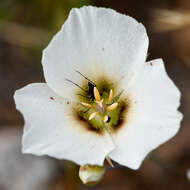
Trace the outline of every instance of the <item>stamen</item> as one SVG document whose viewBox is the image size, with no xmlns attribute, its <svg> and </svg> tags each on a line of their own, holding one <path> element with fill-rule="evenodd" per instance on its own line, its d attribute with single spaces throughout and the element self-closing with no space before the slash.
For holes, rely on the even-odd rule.
<svg viewBox="0 0 190 190">
<path fill-rule="evenodd" d="M 91 120 L 98 114 L 100 113 L 98 112 L 94 112 L 90 115 L 89 120 Z"/>
<path fill-rule="evenodd" d="M 105 115 L 103 119 L 104 123 L 106 123 L 107 122 L 109 117 L 107 116 L 109 115 Z"/>
<path fill-rule="evenodd" d="M 108 99 L 108 104 L 110 104 L 112 100 L 113 94 L 113 90 L 111 88 Z"/>
<path fill-rule="evenodd" d="M 108 112 L 114 110 L 118 105 L 117 101 L 116 103 L 114 103 L 106 108 L 106 109 Z"/>
<path fill-rule="evenodd" d="M 90 97 L 85 95 L 79 94 L 75 94 L 77 95 L 90 100 L 92 98 Z"/>
<path fill-rule="evenodd" d="M 77 70 L 75 71 L 79 74 L 91 83 L 95 86 L 96 86 L 94 82 L 93 82 L 88 78 L 82 74 L 82 73 Z"/>
<path fill-rule="evenodd" d="M 93 109 L 93 106 L 90 104 L 83 102 L 81 102 L 81 104 L 92 109 Z"/>
<path fill-rule="evenodd" d="M 101 99 L 98 89 L 95 87 L 94 88 L 94 96 L 96 100 L 96 101 L 100 101 Z"/>
<path fill-rule="evenodd" d="M 114 166 L 110 158 L 108 157 L 106 157 L 106 159 L 112 168 L 114 167 Z"/>
<path fill-rule="evenodd" d="M 79 88 L 83 91 L 87 93 L 87 91 L 81 87 L 81 86 L 74 82 L 69 79 L 65 78 L 65 80 L 73 84 Z"/>
</svg>

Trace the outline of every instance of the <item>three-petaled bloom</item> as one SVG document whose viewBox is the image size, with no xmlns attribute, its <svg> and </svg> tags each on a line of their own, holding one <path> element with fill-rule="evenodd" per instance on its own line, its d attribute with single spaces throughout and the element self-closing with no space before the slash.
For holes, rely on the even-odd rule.
<svg viewBox="0 0 190 190">
<path fill-rule="evenodd" d="M 89 6 L 78 9 L 72 9 L 67 20 L 60 31 L 56 34 L 48 46 L 43 52 L 42 62 L 45 78 L 47 83 L 39 83 L 31 84 L 17 91 L 14 96 L 17 109 L 23 113 L 25 121 L 23 140 L 23 152 L 39 155 L 48 155 L 60 159 L 66 159 L 71 160 L 80 165 L 90 164 L 93 165 L 103 165 L 105 158 L 112 159 L 120 164 L 136 170 L 148 153 L 175 135 L 179 129 L 182 116 L 178 109 L 180 102 L 180 92 L 168 76 L 165 70 L 162 59 L 158 59 L 148 62 L 146 60 L 148 45 L 148 38 L 144 26 L 131 17 L 120 14 L 113 10 L 104 8 L 98 8 Z"/>
</svg>

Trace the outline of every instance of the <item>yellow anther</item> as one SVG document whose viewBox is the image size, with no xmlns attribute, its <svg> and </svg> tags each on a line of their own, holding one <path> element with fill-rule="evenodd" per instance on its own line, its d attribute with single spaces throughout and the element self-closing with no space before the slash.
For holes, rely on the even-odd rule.
<svg viewBox="0 0 190 190">
<path fill-rule="evenodd" d="M 98 112 L 94 112 L 90 115 L 89 120 L 91 120 L 98 114 L 100 113 Z"/>
<path fill-rule="evenodd" d="M 106 157 L 106 159 L 112 168 L 114 167 L 114 166 L 110 158 L 108 157 Z"/>
<path fill-rule="evenodd" d="M 108 104 L 110 104 L 112 100 L 113 94 L 113 90 L 111 88 L 108 99 Z"/>
<path fill-rule="evenodd" d="M 118 105 L 118 103 L 113 103 L 113 104 L 107 107 L 106 109 L 108 112 L 114 110 Z"/>
<path fill-rule="evenodd" d="M 108 120 L 108 115 L 105 115 L 103 119 L 103 120 L 105 124 Z"/>
<path fill-rule="evenodd" d="M 96 101 L 100 101 L 101 99 L 98 89 L 95 87 L 94 88 L 94 96 L 96 100 Z"/>
<path fill-rule="evenodd" d="M 81 104 L 92 109 L 93 109 L 93 106 L 90 104 L 82 102 Z"/>
</svg>

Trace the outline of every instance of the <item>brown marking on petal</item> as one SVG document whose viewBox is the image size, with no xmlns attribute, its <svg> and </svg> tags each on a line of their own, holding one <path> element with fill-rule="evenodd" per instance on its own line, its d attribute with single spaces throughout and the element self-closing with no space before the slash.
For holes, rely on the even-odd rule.
<svg viewBox="0 0 190 190">
<path fill-rule="evenodd" d="M 131 105 L 129 101 L 125 102 L 124 101 L 120 103 L 121 107 L 120 109 L 119 118 L 116 124 L 112 124 L 112 128 L 114 131 L 118 131 L 126 125 L 128 121 L 129 117 L 129 110 L 131 109 Z"/>
<path fill-rule="evenodd" d="M 67 101 L 67 105 L 68 104 L 71 102 Z"/>
<path fill-rule="evenodd" d="M 153 65 L 151 61 L 150 63 L 151 67 Z"/>
<path fill-rule="evenodd" d="M 54 100 L 54 97 L 50 97 L 51 100 Z"/>
<path fill-rule="evenodd" d="M 78 118 L 78 120 L 81 124 L 83 126 L 89 131 L 99 134 L 99 135 L 102 134 L 102 130 L 98 128 L 96 128 L 89 122 L 82 117 L 83 116 L 78 115 L 77 120 Z"/>
<path fill-rule="evenodd" d="M 74 119 L 75 119 L 77 123 L 79 123 L 80 126 L 78 127 L 81 127 L 86 130 L 90 132 L 92 132 L 98 135 L 103 135 L 104 132 L 103 131 L 101 128 L 96 128 L 91 124 L 89 120 L 87 120 L 81 115 L 80 114 L 80 113 L 75 110 L 74 111 L 74 115 L 73 113 Z"/>
<path fill-rule="evenodd" d="M 103 47 L 102 49 L 103 53 L 105 49 Z"/>
</svg>

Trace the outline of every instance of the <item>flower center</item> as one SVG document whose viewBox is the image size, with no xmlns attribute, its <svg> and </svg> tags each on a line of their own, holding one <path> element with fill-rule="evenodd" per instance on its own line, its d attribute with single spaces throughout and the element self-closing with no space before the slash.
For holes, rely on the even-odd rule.
<svg viewBox="0 0 190 190">
<path fill-rule="evenodd" d="M 96 87 L 95 86 L 93 90 L 93 94 L 95 98 L 95 99 L 94 103 L 88 104 L 90 103 L 81 102 L 82 105 L 88 107 L 92 112 L 89 117 L 89 120 L 91 120 L 95 118 L 96 116 L 100 116 L 103 122 L 106 123 L 110 121 L 110 118 L 109 113 L 115 109 L 117 108 L 118 104 L 117 102 L 112 103 L 113 91 L 112 89 L 110 90 L 109 95 L 107 99 L 108 100 L 101 99 L 100 93 Z"/>
<path fill-rule="evenodd" d="M 110 133 L 114 133 L 121 129 L 126 123 L 129 117 L 128 111 L 131 110 L 131 102 L 128 96 L 124 96 L 123 91 L 118 89 L 118 84 L 117 80 L 111 80 L 105 77 L 97 79 L 95 84 L 91 81 L 89 79 L 87 84 L 85 80 L 83 84 L 82 82 L 80 88 L 76 89 L 76 95 L 79 101 L 73 108 L 73 115 L 76 122 L 76 126 L 80 126 L 85 130 L 95 133 L 99 135 L 104 134 L 105 129 Z"/>
</svg>

